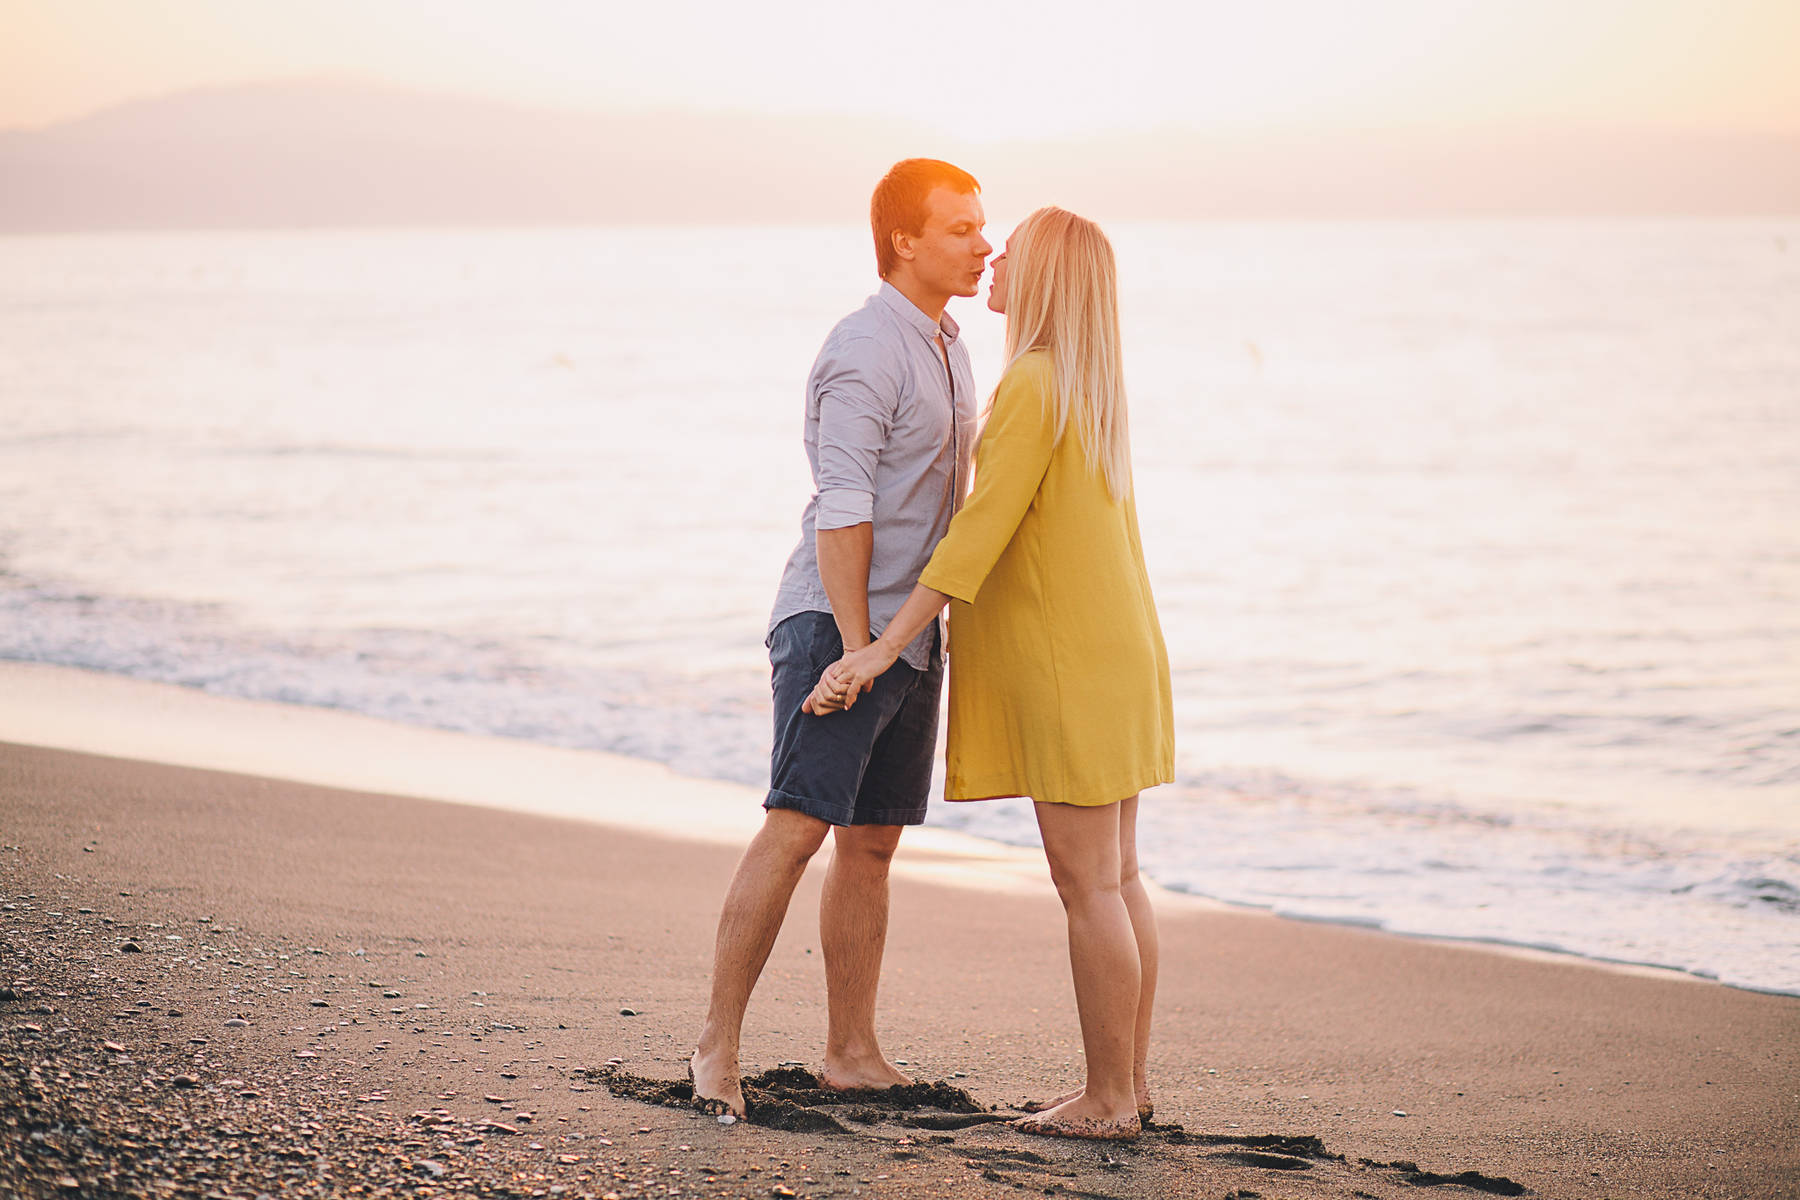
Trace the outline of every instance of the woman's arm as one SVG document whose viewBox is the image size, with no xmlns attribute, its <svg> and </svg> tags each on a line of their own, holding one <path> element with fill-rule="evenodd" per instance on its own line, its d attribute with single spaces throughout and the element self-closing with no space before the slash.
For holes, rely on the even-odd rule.
<svg viewBox="0 0 1800 1200">
<path fill-rule="evenodd" d="M 803 711 L 819 715 L 853 707 L 856 699 L 871 688 L 874 681 L 892 665 L 904 648 L 934 620 L 948 600 L 947 595 L 920 584 L 913 591 L 879 638 L 862 649 L 852 651 L 826 669 L 812 693 L 803 704 Z"/>
<path fill-rule="evenodd" d="M 951 522 L 915 588 L 880 639 L 827 668 L 802 709 L 817 715 L 851 707 L 952 597 L 973 603 L 977 592 L 1017 530 L 1046 473 L 1056 441 L 1047 401 L 1054 374 L 1046 355 L 1033 354 L 1015 362 L 1002 379 L 978 447 L 974 487 L 966 503 Z"/>
</svg>

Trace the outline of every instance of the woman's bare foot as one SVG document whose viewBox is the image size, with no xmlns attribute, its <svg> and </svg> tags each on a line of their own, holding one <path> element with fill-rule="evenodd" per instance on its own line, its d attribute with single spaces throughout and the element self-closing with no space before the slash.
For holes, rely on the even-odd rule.
<svg viewBox="0 0 1800 1200">
<path fill-rule="evenodd" d="M 1038 1113 L 1045 1112 L 1080 1098 L 1084 1093 L 1084 1089 L 1077 1089 L 1052 1099 L 1029 1101 L 1019 1106 L 1019 1110 L 1028 1113 Z M 1154 1115 L 1153 1103 L 1146 1094 L 1140 1094 L 1137 1099 L 1137 1110 L 1140 1122 L 1146 1125 L 1152 1122 Z"/>
<path fill-rule="evenodd" d="M 878 1053 L 864 1058 L 836 1060 L 828 1059 L 819 1074 L 821 1086 L 833 1091 L 848 1091 L 891 1088 L 910 1085 L 913 1080 Z"/>
<path fill-rule="evenodd" d="M 726 1063 L 705 1056 L 697 1050 L 690 1058 L 687 1069 L 689 1081 L 693 1086 L 695 1107 L 709 1115 L 730 1115 L 742 1120 L 746 1111 L 738 1065 L 734 1058 Z"/>
<path fill-rule="evenodd" d="M 1133 1140 L 1140 1136 L 1143 1124 L 1135 1111 L 1123 1116 L 1107 1112 L 1087 1103 L 1084 1093 L 1052 1109 L 1010 1123 L 1023 1132 L 1037 1135 L 1092 1140 Z"/>
</svg>

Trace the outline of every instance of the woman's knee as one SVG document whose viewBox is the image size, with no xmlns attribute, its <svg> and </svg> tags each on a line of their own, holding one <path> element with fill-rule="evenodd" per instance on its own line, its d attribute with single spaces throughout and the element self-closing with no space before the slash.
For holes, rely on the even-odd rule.
<svg viewBox="0 0 1800 1200">
<path fill-rule="evenodd" d="M 1053 857 L 1050 861 L 1050 872 L 1053 884 L 1065 907 L 1073 907 L 1102 902 L 1122 894 L 1122 882 L 1116 874 L 1090 864 L 1079 865 L 1059 862 Z"/>
</svg>

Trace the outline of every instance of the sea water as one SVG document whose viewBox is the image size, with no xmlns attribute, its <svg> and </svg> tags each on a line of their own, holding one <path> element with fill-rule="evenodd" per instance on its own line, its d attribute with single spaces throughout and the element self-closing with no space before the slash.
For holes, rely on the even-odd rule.
<svg viewBox="0 0 1800 1200">
<path fill-rule="evenodd" d="M 1800 221 L 1117 225 L 1139 511 L 1174 675 L 1179 782 L 1144 797 L 1140 838 L 1146 869 L 1165 886 L 1290 915 L 1678 968 L 1744 986 L 1800 994 Z M 769 738 L 765 619 L 810 486 L 799 441 L 804 379 L 824 333 L 874 287 L 865 232 L 851 228 L 122 234 L 0 238 L 0 656 L 655 759 L 696 774 L 764 784 Z M 934 806 L 932 821 L 1010 843 L 1036 838 L 1028 801 Z M 983 389 L 999 375 L 1001 321 L 974 300 L 955 302 Z"/>
</svg>

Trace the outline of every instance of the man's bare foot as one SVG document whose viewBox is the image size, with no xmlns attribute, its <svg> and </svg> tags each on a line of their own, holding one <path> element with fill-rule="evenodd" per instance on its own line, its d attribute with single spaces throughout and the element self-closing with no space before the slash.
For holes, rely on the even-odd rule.
<svg viewBox="0 0 1800 1200">
<path fill-rule="evenodd" d="M 869 1057 L 834 1061 L 828 1059 L 819 1075 L 821 1086 L 833 1091 L 848 1091 L 891 1088 L 910 1085 L 913 1080 L 878 1053 Z"/>
<path fill-rule="evenodd" d="M 688 1079 L 693 1086 L 695 1107 L 709 1115 L 730 1115 L 742 1120 L 746 1113 L 739 1068 L 735 1058 L 726 1061 L 721 1057 L 706 1057 L 697 1049 L 688 1062 Z"/>
<path fill-rule="evenodd" d="M 1083 1097 L 1084 1089 L 1077 1089 L 1052 1099 L 1029 1101 L 1019 1106 L 1020 1111 L 1033 1114 L 1045 1112 Z M 1146 1125 L 1152 1122 L 1154 1115 L 1153 1103 L 1146 1094 L 1140 1094 L 1137 1099 L 1137 1110 L 1140 1122 Z"/>
</svg>

